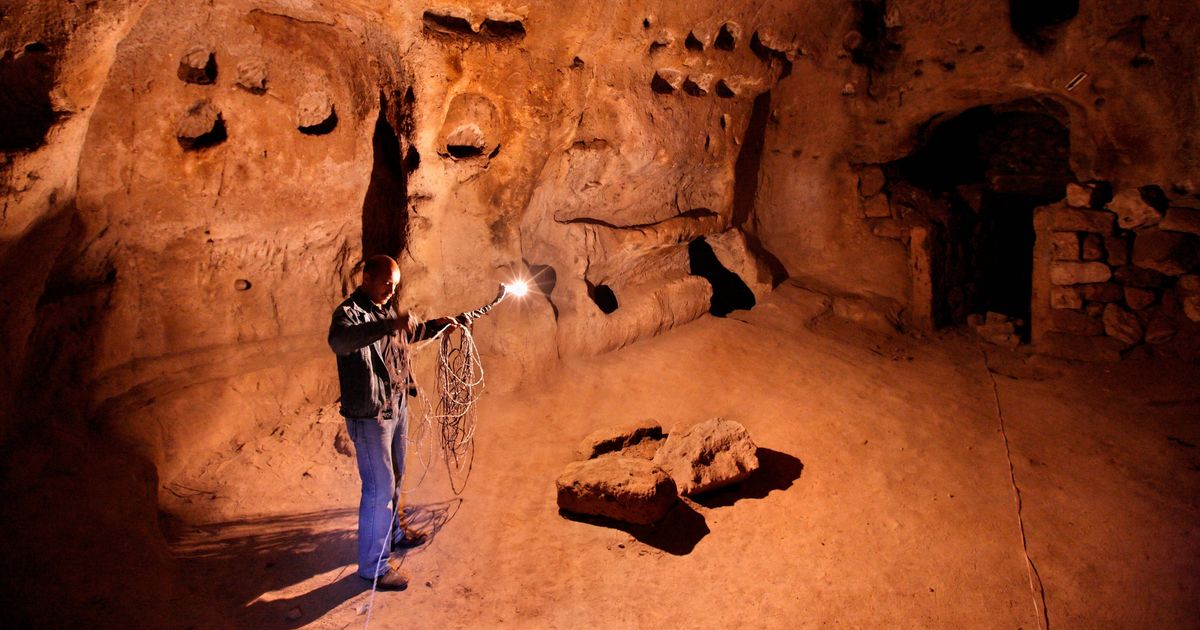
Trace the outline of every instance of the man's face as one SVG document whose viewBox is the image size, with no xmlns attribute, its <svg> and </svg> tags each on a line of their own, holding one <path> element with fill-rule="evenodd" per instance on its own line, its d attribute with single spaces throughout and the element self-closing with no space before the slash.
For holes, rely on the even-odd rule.
<svg viewBox="0 0 1200 630">
<path fill-rule="evenodd" d="M 373 274 L 364 272 L 362 286 L 367 294 L 375 304 L 384 305 L 394 294 L 400 283 L 400 270 L 394 267 L 389 270 L 385 269 Z"/>
</svg>

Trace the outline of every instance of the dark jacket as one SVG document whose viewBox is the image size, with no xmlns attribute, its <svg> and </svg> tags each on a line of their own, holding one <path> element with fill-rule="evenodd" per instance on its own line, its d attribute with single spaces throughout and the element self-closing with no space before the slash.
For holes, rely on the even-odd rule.
<svg viewBox="0 0 1200 630">
<path fill-rule="evenodd" d="M 396 396 L 405 396 L 407 384 L 393 383 L 390 373 L 400 374 L 405 357 L 392 321 L 398 317 L 391 305 L 382 308 L 375 305 L 360 287 L 334 310 L 328 336 L 328 343 L 336 355 L 341 398 L 341 415 L 348 417 L 391 417 L 394 392 Z M 415 339 L 430 338 L 442 328 L 433 321 L 420 324 Z M 389 362 L 393 367 L 389 373 Z"/>
</svg>

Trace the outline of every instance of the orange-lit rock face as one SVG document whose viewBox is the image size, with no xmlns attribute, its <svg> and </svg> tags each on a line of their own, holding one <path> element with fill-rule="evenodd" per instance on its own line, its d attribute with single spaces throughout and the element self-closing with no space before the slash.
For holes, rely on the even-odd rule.
<svg viewBox="0 0 1200 630">
<path fill-rule="evenodd" d="M 900 188 L 877 168 L 917 151 L 930 129 L 971 109 L 1030 99 L 1053 104 L 1070 139 L 1065 158 L 1078 188 L 1100 180 L 1115 186 L 1125 233 L 1088 242 L 1083 261 L 1118 268 L 1145 260 L 1182 277 L 1194 235 L 1195 110 L 1171 77 L 1186 75 L 1195 54 L 1173 42 L 1194 40 L 1194 4 L 1163 1 L 1153 16 L 1110 1 L 1051 16 L 991 4 L 947 14 L 937 3 L 617 4 L 464 2 L 438 6 L 407 3 L 111 3 L 110 19 L 79 14 L 55 23 L 48 5 L 16 22 L 6 39 L 5 77 L 31 68 L 39 79 L 15 86 L 29 105 L 28 137 L 14 138 L 4 228 L 14 262 L 52 242 L 54 251 L 8 277 L 28 294 L 6 314 L 16 350 L 12 382 L 31 372 L 26 353 L 58 342 L 67 323 L 85 321 L 67 336 L 82 357 L 62 373 L 91 384 L 79 391 L 109 417 L 153 402 L 216 417 L 229 408 L 265 408 L 278 390 L 288 402 L 331 396 L 328 361 L 320 340 L 329 308 L 356 283 L 355 265 L 365 252 L 396 254 L 404 275 L 403 304 L 433 313 L 477 307 L 511 276 L 533 276 L 540 291 L 480 323 L 480 342 L 510 376 L 533 372 L 564 354 L 605 350 L 689 320 L 709 309 L 711 284 L 697 275 L 688 244 L 703 236 L 719 261 L 760 296 L 773 279 L 759 256 L 774 255 L 778 268 L 816 286 L 886 298 L 917 313 L 922 252 L 912 250 L 906 211 L 894 199 Z M 188 440 L 123 418 L 158 457 Z M 1148 208 L 1129 195 L 1152 184 L 1167 192 L 1166 205 Z M 1191 303 L 1187 291 L 1156 287 L 1164 309 Z M 229 381 L 243 378 L 259 393 L 230 393 Z M 978 207 L 982 190 L 968 187 L 955 194 Z M 1132 311 L 1154 310 L 1143 294 L 1133 294 Z M 1147 248 L 1170 240 L 1162 257 Z M 1059 290 L 1058 305 L 1076 303 Z"/>
</svg>

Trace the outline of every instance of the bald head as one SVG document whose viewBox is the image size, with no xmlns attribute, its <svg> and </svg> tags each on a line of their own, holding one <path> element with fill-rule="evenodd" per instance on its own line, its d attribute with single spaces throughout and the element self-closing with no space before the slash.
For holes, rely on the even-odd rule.
<svg viewBox="0 0 1200 630">
<path fill-rule="evenodd" d="M 368 258 L 364 263 L 363 272 L 362 288 L 375 304 L 383 305 L 389 301 L 400 284 L 400 270 L 395 260 L 385 255 L 376 255 Z"/>
</svg>

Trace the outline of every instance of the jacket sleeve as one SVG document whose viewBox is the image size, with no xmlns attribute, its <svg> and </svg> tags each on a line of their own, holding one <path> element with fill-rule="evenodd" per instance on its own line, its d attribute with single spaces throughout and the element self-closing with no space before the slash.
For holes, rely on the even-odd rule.
<svg viewBox="0 0 1200 630">
<path fill-rule="evenodd" d="M 433 338 L 450 325 L 450 318 L 436 318 L 420 323 L 412 336 L 412 341 L 423 341 Z"/>
<path fill-rule="evenodd" d="M 328 344 L 336 354 L 348 354 L 364 347 L 374 342 L 388 334 L 393 330 L 393 323 L 389 320 L 378 320 L 369 322 L 355 323 L 349 317 L 345 308 L 339 308 L 334 313 L 328 335 Z"/>
</svg>

